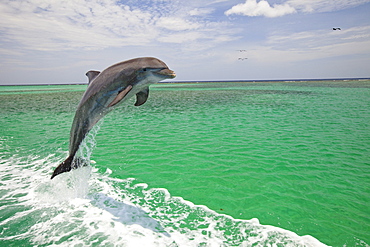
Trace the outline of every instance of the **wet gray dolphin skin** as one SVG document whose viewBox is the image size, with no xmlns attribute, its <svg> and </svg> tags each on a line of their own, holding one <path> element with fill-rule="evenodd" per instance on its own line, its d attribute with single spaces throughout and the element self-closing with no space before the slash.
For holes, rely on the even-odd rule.
<svg viewBox="0 0 370 247">
<path fill-rule="evenodd" d="M 111 66 L 101 72 L 97 71 L 90 71 L 86 73 L 89 80 L 89 84 L 77 108 L 74 118 L 70 133 L 69 154 L 68 158 L 59 165 L 53 172 L 51 179 L 60 174 L 68 171 L 79 166 L 74 159 L 81 143 L 93 126 L 118 104 L 136 95 L 136 101 L 135 106 L 139 106 L 145 103 L 149 94 L 149 85 L 153 84 L 165 79 L 175 78 L 175 71 L 170 70 L 164 62 L 156 58 L 148 57 L 142 57 L 121 62 Z"/>
</svg>

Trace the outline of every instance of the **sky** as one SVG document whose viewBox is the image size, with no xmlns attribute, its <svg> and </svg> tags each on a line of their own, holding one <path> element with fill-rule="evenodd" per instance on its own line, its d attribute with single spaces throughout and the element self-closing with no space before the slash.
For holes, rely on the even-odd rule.
<svg viewBox="0 0 370 247">
<path fill-rule="evenodd" d="M 178 74 L 174 81 L 252 80 L 275 80 L 333 78 L 370 78 L 370 0 L 141 0 L 0 0 L 0 85 L 11 84 L 41 84 L 82 83 L 87 82 L 86 72 L 90 70 L 102 70 L 115 63 L 137 57 L 152 56 L 160 59 Z M 338 26 L 341 30 L 332 30 Z"/>
</svg>

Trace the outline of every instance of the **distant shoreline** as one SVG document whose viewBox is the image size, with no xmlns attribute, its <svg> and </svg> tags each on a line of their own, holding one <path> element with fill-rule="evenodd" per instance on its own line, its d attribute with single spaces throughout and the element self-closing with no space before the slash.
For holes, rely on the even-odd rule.
<svg viewBox="0 0 370 247">
<path fill-rule="evenodd" d="M 261 80 L 208 80 L 201 81 L 203 80 L 179 81 L 162 81 L 158 83 L 165 84 L 198 83 L 220 83 L 224 82 L 237 83 L 264 83 L 269 82 L 273 83 L 282 82 L 286 83 L 289 82 L 313 82 L 318 81 L 316 82 L 323 81 L 365 81 L 370 80 L 370 78 L 332 78 L 328 79 L 291 79 Z M 89 83 L 83 82 L 77 82 L 73 83 L 64 83 L 36 84 L 0 84 L 0 86 L 56 86 L 61 85 L 59 86 L 70 85 L 86 85 Z"/>
</svg>

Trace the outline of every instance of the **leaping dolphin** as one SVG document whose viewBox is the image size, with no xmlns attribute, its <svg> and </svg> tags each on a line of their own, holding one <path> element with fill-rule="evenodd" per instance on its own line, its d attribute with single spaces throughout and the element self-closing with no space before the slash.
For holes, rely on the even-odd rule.
<svg viewBox="0 0 370 247">
<path fill-rule="evenodd" d="M 80 166 L 73 161 L 81 143 L 93 126 L 118 104 L 128 99 L 136 94 L 136 101 L 135 106 L 140 106 L 146 102 L 149 94 L 149 85 L 153 84 L 165 79 L 173 78 L 176 76 L 174 71 L 170 70 L 164 62 L 156 58 L 150 57 L 142 57 L 120 62 L 109 67 L 100 73 L 99 71 L 90 71 L 86 73 L 89 80 L 89 84 L 77 108 L 74 118 L 70 133 L 69 154 L 68 158 L 59 165 L 54 171 L 50 179 L 52 179 L 59 174 L 69 171 Z"/>
</svg>

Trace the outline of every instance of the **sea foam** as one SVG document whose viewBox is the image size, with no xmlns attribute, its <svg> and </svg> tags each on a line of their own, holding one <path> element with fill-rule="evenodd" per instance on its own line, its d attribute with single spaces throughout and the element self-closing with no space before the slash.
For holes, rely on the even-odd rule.
<svg viewBox="0 0 370 247">
<path fill-rule="evenodd" d="M 257 219 L 245 220 L 239 220 L 226 215 L 216 213 L 205 206 L 196 205 L 179 197 L 174 197 L 164 188 L 149 188 L 147 184 L 136 182 L 134 178 L 122 179 L 112 178 L 112 172 L 108 169 L 103 173 L 90 166 L 81 168 L 68 173 L 62 174 L 50 181 L 50 174 L 52 170 L 60 161 L 56 156 L 51 155 L 43 158 L 37 157 L 25 157 L 13 156 L 6 159 L 2 158 L 0 164 L 2 172 L 0 178 L 2 182 L 1 186 L 2 216 L 6 212 L 12 212 L 1 220 L 2 235 L 0 239 L 35 245 L 44 245 L 65 246 L 78 245 L 89 246 L 93 245 L 106 246 L 277 246 L 326 246 L 311 236 L 299 236 L 293 232 L 267 225 L 261 225 Z M 19 226 L 14 229 L 13 225 Z"/>
</svg>

